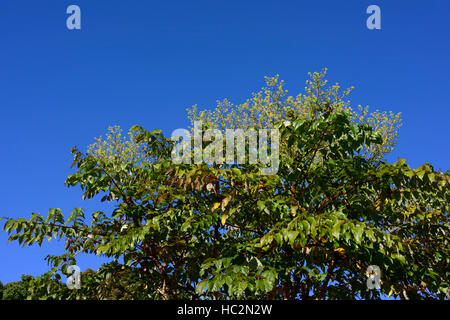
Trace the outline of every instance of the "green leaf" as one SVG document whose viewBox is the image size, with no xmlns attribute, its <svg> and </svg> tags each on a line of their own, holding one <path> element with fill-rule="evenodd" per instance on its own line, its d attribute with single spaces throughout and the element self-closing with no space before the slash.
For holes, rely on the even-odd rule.
<svg viewBox="0 0 450 320">
<path fill-rule="evenodd" d="M 208 280 L 202 280 L 202 281 L 198 283 L 195 289 L 195 292 L 199 295 L 203 294 L 206 289 L 208 282 Z"/>
<path fill-rule="evenodd" d="M 343 223 L 342 219 L 341 221 L 338 221 L 338 223 L 336 223 L 333 227 L 331 231 L 332 236 L 337 239 L 339 239 L 341 226 Z"/>
<path fill-rule="evenodd" d="M 299 232 L 297 231 L 287 231 L 286 236 L 287 240 L 290 246 L 293 246 L 294 244 L 295 239 L 296 239 L 299 234 Z"/>
<path fill-rule="evenodd" d="M 359 244 L 361 242 L 361 238 L 363 233 L 364 228 L 360 225 L 358 226 L 353 227 L 353 232 L 356 243 Z"/>
<path fill-rule="evenodd" d="M 270 234 L 267 234 L 262 237 L 260 242 L 263 247 L 268 245 L 272 243 L 273 239 L 273 234 L 269 233 Z"/>
</svg>

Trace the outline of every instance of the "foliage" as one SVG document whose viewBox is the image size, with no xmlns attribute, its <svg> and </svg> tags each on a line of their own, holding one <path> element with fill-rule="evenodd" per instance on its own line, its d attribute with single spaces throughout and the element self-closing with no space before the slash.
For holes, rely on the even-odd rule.
<svg viewBox="0 0 450 320">
<path fill-rule="evenodd" d="M 330 91 L 317 102 L 313 116 L 306 117 L 301 114 L 291 114 L 288 121 L 281 119 L 274 125 L 279 129 L 282 143 L 279 172 L 273 175 L 260 175 L 260 164 L 207 165 L 203 164 L 173 164 L 170 159 L 174 143 L 157 130 L 149 132 L 138 126 L 132 128 L 126 140 L 118 128 L 112 128 L 106 140 L 99 139 L 85 155 L 74 147 L 74 161 L 77 171 L 66 179 L 67 186 L 81 186 L 84 199 L 98 197 L 115 205 L 111 213 L 95 211 L 88 220 L 82 208 L 76 208 L 66 218 L 59 209 L 50 209 L 46 218 L 34 212 L 30 219 L 7 219 L 4 228 L 10 235 L 9 241 L 17 241 L 23 245 L 41 244 L 45 238 L 66 239 L 66 254 L 46 257 L 52 269 L 34 282 L 34 291 L 30 298 L 59 299 L 331 299 L 380 298 L 383 293 L 406 299 L 445 298 L 449 287 L 449 197 L 450 172 L 436 171 L 430 163 L 412 170 L 403 158 L 392 164 L 364 156 L 364 150 L 378 150 L 386 141 L 370 120 L 355 122 L 353 113 L 343 106 L 339 108 L 330 106 Z M 97 271 L 82 275 L 82 290 L 69 290 L 60 284 L 61 272 L 66 273 L 68 265 L 76 264 L 76 256 L 79 252 L 109 257 L 111 261 Z M 369 265 L 378 265 L 382 271 L 381 291 L 367 289 L 365 271 Z"/>
<path fill-rule="evenodd" d="M 266 77 L 266 86 L 256 93 L 252 93 L 252 97 L 242 104 L 234 105 L 227 99 L 218 102 L 214 110 L 207 110 L 199 111 L 197 105 L 187 110 L 191 121 L 201 121 L 208 127 L 221 130 L 241 128 L 245 130 L 251 128 L 260 129 L 273 128 L 276 123 L 294 118 L 309 119 L 320 117 L 322 107 L 327 106 L 330 111 L 343 111 L 349 114 L 352 121 L 358 123 L 367 123 L 371 124 L 373 131 L 380 134 L 382 139 L 380 143 L 369 146 L 365 145 L 360 152 L 365 158 L 375 161 L 382 159 L 384 155 L 392 151 L 398 138 L 398 129 L 402 126 L 400 113 L 374 111 L 376 112 L 369 113 L 369 107 L 358 106 L 355 111 L 350 105 L 348 98 L 354 87 L 343 90 L 338 83 L 330 86 L 327 79 L 327 68 L 321 72 L 309 73 L 310 79 L 306 81 L 305 93 L 294 96 L 288 96 L 288 92 L 284 87 L 284 81 L 280 80 L 278 75 L 273 77 Z"/>
<path fill-rule="evenodd" d="M 114 262 L 103 266 L 96 272 L 90 269 L 80 273 L 81 285 L 80 290 L 70 289 L 61 280 L 61 275 L 54 269 L 43 275 L 34 279 L 30 286 L 27 299 L 71 299 L 112 300 L 135 299 L 144 299 L 155 298 L 147 294 L 141 284 L 136 272 L 130 268 L 129 269 Z"/>
<path fill-rule="evenodd" d="M 8 283 L 5 286 L 1 285 L 0 292 L 0 298 L 4 300 L 25 300 L 28 295 L 28 291 L 30 287 L 30 283 L 33 281 L 33 277 L 29 275 L 22 275 L 20 281 Z"/>
</svg>

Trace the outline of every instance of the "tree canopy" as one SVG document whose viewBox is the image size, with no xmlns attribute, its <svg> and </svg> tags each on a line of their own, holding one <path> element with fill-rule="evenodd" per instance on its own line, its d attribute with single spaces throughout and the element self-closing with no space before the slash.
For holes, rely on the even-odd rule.
<svg viewBox="0 0 450 320">
<path fill-rule="evenodd" d="M 73 148 L 75 172 L 66 179 L 67 186 L 80 186 L 84 200 L 95 197 L 111 203 L 111 212 L 93 212 L 88 219 L 83 209 L 76 208 L 66 216 L 57 208 L 50 209 L 46 217 L 34 212 L 29 219 L 6 219 L 4 230 L 10 233 L 9 241 L 17 241 L 23 245 L 41 244 L 46 239 L 65 239 L 65 254 L 45 257 L 52 270 L 33 280 L 30 298 L 83 299 L 376 299 L 388 294 L 403 299 L 444 299 L 449 291 L 449 197 L 450 172 L 437 171 L 429 162 L 413 170 L 403 158 L 392 164 L 382 158 L 394 146 L 400 121 L 398 115 L 378 113 L 369 114 L 366 108 L 355 113 L 344 99 L 350 91 L 341 92 L 338 86 L 326 86 L 323 73 L 315 73 L 307 84 L 306 94 L 288 98 L 277 77 L 268 79 L 268 86 L 243 105 L 233 107 L 222 101 L 214 113 L 191 111 L 191 120 L 202 119 L 207 127 L 225 128 L 276 128 L 280 134 L 279 168 L 276 174 L 260 175 L 261 164 L 174 164 L 170 155 L 176 143 L 157 130 L 149 131 L 134 125 L 126 138 L 118 127 L 111 128 L 105 139 L 99 138 L 85 153 Z M 83 274 L 81 290 L 69 290 L 59 281 L 80 252 L 108 257 L 112 260 L 97 271 Z M 381 290 L 367 290 L 366 269 L 372 265 L 380 266 Z"/>
<path fill-rule="evenodd" d="M 28 298 L 31 282 L 32 284 L 33 277 L 29 275 L 22 275 L 20 281 L 12 282 L 8 283 L 4 285 L 0 282 L 0 300 L 24 300 Z"/>
</svg>

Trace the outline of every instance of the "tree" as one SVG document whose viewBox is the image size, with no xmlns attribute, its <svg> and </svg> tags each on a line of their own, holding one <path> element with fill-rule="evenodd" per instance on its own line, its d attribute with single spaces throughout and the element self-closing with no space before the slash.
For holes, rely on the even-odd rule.
<svg viewBox="0 0 450 320">
<path fill-rule="evenodd" d="M 148 299 L 335 299 L 380 298 L 384 293 L 405 299 L 445 298 L 449 287 L 449 228 L 448 212 L 450 177 L 449 172 L 436 171 L 430 163 L 412 170 L 402 158 L 392 165 L 382 160 L 391 140 L 370 120 L 359 121 L 349 109 L 330 97 L 334 91 L 320 90 L 319 99 L 305 98 L 310 111 L 305 115 L 296 109 L 274 123 L 281 136 L 279 171 L 272 175 L 260 175 L 261 164 L 173 164 L 170 155 L 176 143 L 157 130 L 149 132 L 138 126 L 132 127 L 126 139 L 118 128 L 112 128 L 105 139 L 99 139 L 84 154 L 74 147 L 74 161 L 77 171 L 66 179 L 67 186 L 80 186 L 83 191 L 83 199 L 97 197 L 116 204 L 111 213 L 94 212 L 88 222 L 82 209 L 77 207 L 66 219 L 60 209 L 50 209 L 46 218 L 36 213 L 29 219 L 7 219 L 3 228 L 11 234 L 9 240 L 25 245 L 41 244 L 44 239 L 66 238 L 66 253 L 60 256 L 46 256 L 52 270 L 36 280 L 37 293 L 32 298 L 73 299 L 99 298 Z M 76 255 L 81 252 L 109 257 L 112 262 L 102 266 L 96 273 L 82 276 L 82 290 L 69 290 L 58 285 L 61 272 L 66 273 L 67 266 L 76 263 Z M 380 290 L 367 290 L 366 271 L 370 265 L 378 265 L 382 272 Z M 105 292 L 111 292 L 111 286 L 116 289 L 111 297 Z"/>
<path fill-rule="evenodd" d="M 112 300 L 135 299 L 144 299 L 148 297 L 141 286 L 139 279 L 134 277 L 134 274 L 119 265 L 115 261 L 100 268 L 97 272 L 91 269 L 88 269 L 80 274 L 81 286 L 79 290 L 72 290 L 67 287 L 65 283 L 61 282 L 61 275 L 53 269 L 40 277 L 35 278 L 30 284 L 28 292 L 28 299 L 71 299 L 75 298 L 85 300 L 89 299 L 94 300 Z M 117 272 L 111 272 L 108 270 L 114 270 Z"/>
<path fill-rule="evenodd" d="M 192 124 L 196 121 L 202 121 L 208 127 L 221 130 L 241 128 L 245 130 L 251 128 L 260 129 L 273 128 L 278 122 L 294 118 L 309 119 L 319 116 L 324 105 L 330 112 L 337 111 L 343 111 L 347 113 L 352 121 L 356 123 L 369 123 L 372 127 L 373 131 L 381 135 L 382 142 L 370 146 L 366 145 L 362 148 L 361 153 L 365 158 L 374 161 L 382 159 L 384 155 L 392 151 L 398 138 L 398 131 L 402 124 L 400 113 L 374 111 L 376 112 L 369 113 L 369 107 L 358 106 L 356 110 L 352 108 L 348 99 L 354 87 L 343 90 L 338 83 L 328 86 L 327 73 L 326 67 L 322 72 L 309 73 L 310 78 L 306 82 L 305 92 L 295 96 L 288 96 L 288 92 L 284 87 L 284 82 L 279 80 L 279 76 L 266 77 L 266 86 L 256 93 L 252 93 L 252 97 L 242 104 L 234 105 L 226 99 L 217 102 L 217 106 L 212 110 L 199 111 L 197 105 L 187 110 Z"/>
<path fill-rule="evenodd" d="M 28 291 L 30 287 L 30 283 L 32 282 L 33 278 L 32 276 L 28 275 L 22 275 L 20 281 L 8 283 L 2 288 L 1 287 L 0 291 L 2 291 L 2 299 L 5 300 L 25 300 L 28 296 Z"/>
</svg>

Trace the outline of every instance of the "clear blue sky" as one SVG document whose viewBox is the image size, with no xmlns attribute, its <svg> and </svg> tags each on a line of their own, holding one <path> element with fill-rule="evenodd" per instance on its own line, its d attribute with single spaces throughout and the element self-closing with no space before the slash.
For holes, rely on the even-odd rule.
<svg viewBox="0 0 450 320">
<path fill-rule="evenodd" d="M 112 125 L 119 125 L 126 129 L 137 123 L 148 129 L 158 128 L 169 134 L 174 129 L 188 126 L 185 109 L 195 104 L 201 107 L 212 107 L 217 99 L 227 98 L 236 103 L 242 102 L 254 91 L 264 86 L 264 76 L 279 74 L 292 95 L 302 91 L 308 73 L 328 67 L 330 81 L 356 87 L 352 97 L 353 105 L 368 105 L 373 109 L 402 112 L 404 124 L 396 150 L 388 159 L 403 157 L 414 167 L 427 161 L 444 170 L 449 169 L 450 63 L 450 4 L 449 0 L 405 1 L 301 1 L 226 0 L 191 1 L 33 0 L 1 0 L 0 5 L 0 169 L 0 216 L 29 217 L 32 212 L 47 213 L 50 207 L 60 208 L 67 214 L 73 207 L 82 206 L 89 212 L 102 207 L 95 200 L 82 202 L 79 188 L 66 188 L 63 183 L 68 174 L 72 173 L 70 148 L 75 145 L 83 149 Z M 63 253 L 63 243 L 44 243 L 42 247 L 21 248 L 15 243 L 6 244 L 7 235 L 0 232 L 0 280 L 4 283 L 20 279 L 21 274 L 39 275 L 48 270 L 44 257 L 49 254 Z M 80 5 L 82 13 L 82 31 L 69 31 L 66 27 L 66 7 L 72 4 Z M 373 3 L 381 7 L 382 30 L 367 30 L 365 9 Z M 99 267 L 100 260 L 82 255 L 78 263 L 82 270 Z"/>
</svg>

